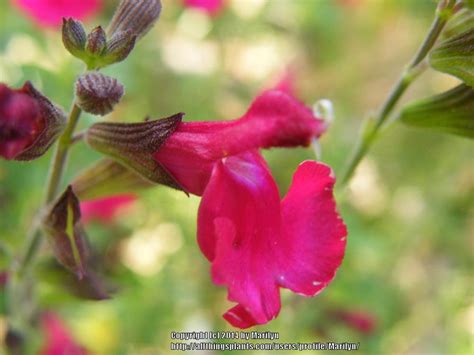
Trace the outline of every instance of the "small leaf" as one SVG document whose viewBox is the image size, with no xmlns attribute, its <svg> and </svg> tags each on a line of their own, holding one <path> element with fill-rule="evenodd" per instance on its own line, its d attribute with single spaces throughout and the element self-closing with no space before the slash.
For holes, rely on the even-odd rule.
<svg viewBox="0 0 474 355">
<path fill-rule="evenodd" d="M 70 185 L 63 194 L 56 202 L 47 215 L 43 222 L 44 229 L 52 245 L 55 256 L 61 264 L 75 273 L 80 280 L 88 273 L 86 269 L 88 256 L 86 235 L 80 220 L 81 216 L 79 202 Z"/>
<path fill-rule="evenodd" d="M 474 138 L 474 89 L 466 85 L 462 84 L 444 93 L 422 100 L 410 104 L 403 109 L 400 115 L 400 119 L 407 125 L 432 129 L 467 137 Z"/>
<path fill-rule="evenodd" d="M 153 187 L 155 185 L 138 174 L 116 161 L 106 158 L 100 160 L 92 166 L 87 169 L 74 179 L 72 183 L 73 188 L 78 197 L 82 200 L 88 200 L 115 195 L 140 189 Z"/>
<path fill-rule="evenodd" d="M 183 113 L 179 113 L 172 116 L 162 119 L 136 123 L 120 123 L 100 122 L 93 125 L 88 129 L 86 136 L 86 140 L 92 148 L 112 158 L 121 164 L 134 171 L 149 181 L 156 183 L 163 184 L 178 189 L 183 189 L 180 185 L 153 157 L 153 155 L 165 141 L 169 135 L 173 133 L 182 119 Z"/>
<path fill-rule="evenodd" d="M 474 86 L 474 26 L 461 33 L 447 39 L 440 43 L 430 54 L 430 63 L 433 68 L 437 70 L 457 77 L 470 86 Z"/>
</svg>

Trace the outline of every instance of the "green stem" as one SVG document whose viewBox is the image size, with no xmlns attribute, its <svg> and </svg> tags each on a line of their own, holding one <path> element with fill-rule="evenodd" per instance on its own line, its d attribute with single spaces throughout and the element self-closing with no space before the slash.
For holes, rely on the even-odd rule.
<svg viewBox="0 0 474 355">
<path fill-rule="evenodd" d="M 53 162 L 51 168 L 47 186 L 47 191 L 45 197 L 45 205 L 51 202 L 57 194 L 65 167 L 72 136 L 77 125 L 82 110 L 74 103 L 69 116 L 68 123 L 65 130 L 59 139 Z"/>
<path fill-rule="evenodd" d="M 63 174 L 66 166 L 69 149 L 71 143 L 71 139 L 80 117 L 81 109 L 74 103 L 70 112 L 67 125 L 58 142 L 51 165 L 47 185 L 43 207 L 45 207 L 54 200 L 58 192 Z M 18 275 L 20 276 L 25 273 L 35 256 L 41 245 L 41 232 L 39 226 L 33 226 L 31 236 L 29 239 L 28 248 L 23 258 L 20 263 Z"/>
<path fill-rule="evenodd" d="M 341 180 L 342 187 L 347 184 L 361 160 L 366 154 L 378 136 L 387 119 L 406 90 L 414 81 L 426 68 L 424 60 L 436 42 L 444 27 L 452 14 L 455 0 L 441 0 L 437 9 L 435 18 L 425 39 L 410 63 L 401 75 L 389 94 L 387 98 L 375 117 L 370 117 L 366 123 L 365 127 L 347 164 Z"/>
</svg>

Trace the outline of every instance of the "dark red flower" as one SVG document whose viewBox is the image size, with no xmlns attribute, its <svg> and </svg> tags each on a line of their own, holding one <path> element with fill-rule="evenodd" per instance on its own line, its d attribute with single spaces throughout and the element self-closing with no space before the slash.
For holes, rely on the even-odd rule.
<svg viewBox="0 0 474 355">
<path fill-rule="evenodd" d="M 34 141 L 43 129 L 45 124 L 44 119 L 41 115 L 37 102 L 27 94 L 23 92 L 23 89 L 16 91 L 12 90 L 0 83 L 0 155 L 7 159 L 13 159 Z"/>
<path fill-rule="evenodd" d="M 29 16 L 42 27 L 60 27 L 63 17 L 72 17 L 81 20 L 93 15 L 99 11 L 102 6 L 102 0 L 20 0 L 12 0 L 14 5 Z"/>
<path fill-rule="evenodd" d="M 42 315 L 41 320 L 42 329 L 43 329 L 45 337 L 45 342 L 40 352 L 41 355 L 86 355 L 88 352 L 82 347 L 76 343 L 63 322 L 55 313 L 49 312 Z"/>
<path fill-rule="evenodd" d="M 0 156 L 8 160 L 28 160 L 33 159 L 43 154 L 54 141 L 64 126 L 65 120 L 64 114 L 43 96 L 28 82 L 20 89 L 16 90 L 8 88 L 5 84 L 0 84 Z"/>
<path fill-rule="evenodd" d="M 344 256 L 346 229 L 336 210 L 332 189 L 335 180 L 329 167 L 312 161 L 307 161 L 301 164 L 294 176 L 292 185 L 286 197 L 280 202 L 278 189 L 264 160 L 258 152 L 258 148 L 301 146 L 307 146 L 313 137 L 319 136 L 326 128 L 326 124 L 315 117 L 311 111 L 292 97 L 280 91 L 269 91 L 258 97 L 244 116 L 237 120 L 225 122 L 201 122 L 181 123 L 154 155 L 155 159 L 169 172 L 184 189 L 194 194 L 203 196 L 199 210 L 198 223 L 198 242 L 202 251 L 212 264 L 211 272 L 214 283 L 228 287 L 228 300 L 239 303 L 224 314 L 224 318 L 236 327 L 245 328 L 258 324 L 266 323 L 278 315 L 280 308 L 279 288 L 287 288 L 299 294 L 313 296 L 323 289 L 333 278 Z"/>
</svg>

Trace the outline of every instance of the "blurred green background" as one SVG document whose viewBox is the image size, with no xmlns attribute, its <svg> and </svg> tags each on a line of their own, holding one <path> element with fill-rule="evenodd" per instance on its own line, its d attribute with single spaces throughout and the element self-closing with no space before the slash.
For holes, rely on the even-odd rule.
<svg viewBox="0 0 474 355">
<path fill-rule="evenodd" d="M 474 310 L 473 292 L 474 208 L 473 145 L 466 139 L 408 128 L 394 123 L 362 163 L 348 189 L 338 191 L 339 208 L 349 230 L 346 257 L 333 283 L 316 298 L 304 298 L 282 289 L 282 311 L 274 321 L 253 330 L 280 332 L 280 342 L 360 342 L 359 354 L 473 354 Z M 138 45 L 127 61 L 103 70 L 126 85 L 126 95 L 114 113 L 106 119 L 134 121 L 185 112 L 187 120 L 219 120 L 239 117 L 258 93 L 276 83 L 288 66 L 294 70 L 297 95 L 309 105 L 322 97 L 334 101 L 336 122 L 322 140 L 323 158 L 339 175 L 358 134 L 362 118 L 381 104 L 395 80 L 424 37 L 437 5 L 431 0 L 232 0 L 218 16 L 210 17 L 201 12 L 183 8 L 180 1 L 164 0 L 160 21 Z M 37 271 L 40 306 L 60 313 L 77 340 L 94 354 L 169 354 L 170 331 L 233 330 L 220 316 L 231 305 L 226 300 L 226 290 L 211 284 L 208 265 L 195 240 L 198 199 L 161 186 L 140 193 L 140 200 L 112 225 L 90 224 L 87 229 L 92 244 L 104 258 L 104 273 L 117 290 L 112 300 L 97 302 L 77 300 L 45 274 Z M 29 80 L 63 108 L 69 108 L 75 79 L 83 67 L 63 49 L 58 31 L 40 30 L 5 0 L 0 0 L 0 81 L 16 88 Z M 2 245 L 12 252 L 24 247 L 27 228 L 40 202 L 51 152 L 32 163 L 0 162 L 0 236 Z M 299 162 L 315 157 L 310 149 L 276 149 L 264 152 L 283 195 Z M 404 101 L 442 91 L 456 85 L 456 79 L 429 70 L 409 89 Z M 377 320 L 374 332 L 362 333 L 331 315 L 337 310 L 362 311 Z M 100 156 L 81 143 L 73 148 L 67 175 L 68 180 Z M 86 23 L 88 29 L 108 22 L 116 3 L 110 0 L 99 17 Z M 97 119 L 84 114 L 80 125 L 88 126 Z M 40 264 L 52 258 L 46 247 L 41 256 Z M 0 317 L 0 336 L 4 333 L 5 319 Z M 4 253 L 0 264 L 4 269 L 9 260 Z M 41 344 L 41 336 L 38 332 L 31 343 Z"/>
</svg>

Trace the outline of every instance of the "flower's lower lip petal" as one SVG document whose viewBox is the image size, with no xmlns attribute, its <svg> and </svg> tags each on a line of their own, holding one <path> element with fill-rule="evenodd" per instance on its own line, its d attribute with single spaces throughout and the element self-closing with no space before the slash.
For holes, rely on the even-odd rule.
<svg viewBox="0 0 474 355">
<path fill-rule="evenodd" d="M 275 260 L 271 244 L 280 234 L 280 202 L 277 188 L 261 156 L 256 152 L 248 152 L 227 158 L 216 165 L 204 194 L 199 212 L 198 229 L 198 242 L 203 252 L 212 263 L 212 275 L 214 283 L 228 287 L 229 300 L 239 303 L 238 312 L 229 311 L 224 318 L 240 327 L 266 323 L 278 314 L 280 307 L 280 296 L 274 275 L 276 269 Z M 243 316 L 241 321 L 232 315 Z M 254 321 L 249 321 L 250 316 Z M 244 310 L 246 316 L 242 315 Z"/>
<path fill-rule="evenodd" d="M 310 160 L 301 164 L 295 174 L 289 192 L 282 202 L 283 239 L 280 251 L 286 251 L 279 256 L 284 261 L 278 264 L 286 266 L 280 270 L 281 274 L 280 285 L 297 293 L 309 296 L 315 295 L 327 285 L 333 278 L 342 261 L 345 249 L 347 230 L 342 220 L 337 213 L 332 191 L 335 180 L 331 169 L 325 165 Z"/>
<path fill-rule="evenodd" d="M 344 256 L 346 228 L 336 211 L 332 191 L 334 180 L 331 169 L 324 165 L 309 161 L 302 164 L 295 174 L 291 188 L 285 199 L 280 203 L 278 190 L 262 157 L 256 152 L 247 152 L 221 160 L 214 168 L 200 206 L 198 224 L 198 242 L 203 252 L 212 263 L 212 278 L 214 283 L 228 287 L 228 300 L 239 303 L 223 316 L 233 325 L 242 328 L 265 323 L 276 317 L 280 309 L 279 287 L 284 287 L 302 295 L 313 296 L 323 289 L 332 279 Z"/>
<path fill-rule="evenodd" d="M 251 327 L 258 324 L 258 323 L 252 316 L 249 312 L 247 312 L 243 306 L 239 304 L 227 311 L 223 316 L 224 320 L 225 319 L 232 325 L 239 328 L 244 329 Z"/>
</svg>

